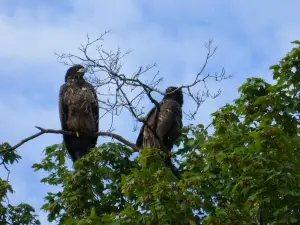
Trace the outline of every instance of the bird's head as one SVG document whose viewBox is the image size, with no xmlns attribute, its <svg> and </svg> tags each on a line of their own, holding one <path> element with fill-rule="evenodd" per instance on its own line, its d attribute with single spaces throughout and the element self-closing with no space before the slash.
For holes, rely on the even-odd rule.
<svg viewBox="0 0 300 225">
<path fill-rule="evenodd" d="M 166 95 L 165 95 L 164 99 L 172 99 L 176 101 L 182 106 L 183 104 L 183 93 L 181 89 L 178 89 L 178 87 L 171 86 L 167 88 L 165 92 Z"/>
<path fill-rule="evenodd" d="M 68 79 L 74 79 L 83 78 L 84 74 L 87 72 L 87 68 L 86 68 L 81 65 L 75 65 L 71 67 L 67 70 L 65 77 L 65 81 L 66 83 Z"/>
</svg>

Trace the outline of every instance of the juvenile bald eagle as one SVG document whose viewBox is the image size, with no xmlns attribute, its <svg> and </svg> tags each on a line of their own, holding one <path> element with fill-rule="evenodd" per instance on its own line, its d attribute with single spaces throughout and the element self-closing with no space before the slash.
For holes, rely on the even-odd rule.
<svg viewBox="0 0 300 225">
<path fill-rule="evenodd" d="M 171 150 L 176 141 L 179 137 L 181 133 L 182 126 L 182 115 L 183 95 L 181 89 L 176 90 L 178 87 L 168 87 L 165 92 L 166 94 L 162 101 L 158 104 L 160 105 L 159 109 L 158 117 L 156 107 L 152 108 L 148 114 L 146 118 L 147 123 L 151 128 L 151 129 L 143 124 L 136 142 L 136 146 L 144 148 L 145 147 L 163 149 L 167 150 L 166 154 L 170 155 Z M 166 162 L 169 165 L 171 165 L 171 159 L 169 156 Z M 152 129 L 153 131 L 156 123 L 156 135 L 153 134 Z M 159 142 L 158 138 L 161 140 Z"/>
<path fill-rule="evenodd" d="M 65 77 L 65 83 L 60 87 L 59 98 L 59 110 L 61 125 L 62 129 L 66 131 L 72 131 L 77 133 L 77 136 L 63 135 L 63 137 L 66 148 L 74 162 L 88 153 L 89 149 L 95 147 L 97 142 L 98 136 L 90 136 L 79 133 L 84 132 L 98 132 L 99 111 L 97 95 L 92 85 L 86 81 L 83 77 L 87 69 L 80 65 L 74 65 L 67 70 Z"/>
</svg>

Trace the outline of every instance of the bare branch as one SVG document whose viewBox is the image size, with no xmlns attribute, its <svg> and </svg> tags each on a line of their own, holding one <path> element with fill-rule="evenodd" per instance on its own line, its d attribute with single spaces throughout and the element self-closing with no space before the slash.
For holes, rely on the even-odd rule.
<svg viewBox="0 0 300 225">
<path fill-rule="evenodd" d="M 39 132 L 24 139 L 17 144 L 11 147 L 12 148 L 2 149 L 0 152 L 2 152 L 14 150 L 16 149 L 27 142 L 40 136 L 47 133 L 58 134 L 63 134 L 72 136 L 76 136 L 76 132 L 72 132 L 68 131 L 51 129 L 47 129 L 36 126 L 37 129 L 40 130 Z M 114 133 L 108 132 L 98 131 L 100 132 L 92 133 L 79 133 L 80 135 L 97 136 L 104 136 L 113 138 L 128 146 L 128 147 L 132 148 L 132 150 L 137 152 L 140 150 L 139 149 L 136 145 L 119 135 Z"/>
<path fill-rule="evenodd" d="M 56 54 L 59 60 L 66 65 L 73 64 L 74 61 L 78 61 L 88 67 L 91 75 L 89 80 L 95 88 L 107 86 L 109 90 L 105 100 L 100 100 L 101 114 L 101 118 L 107 114 L 111 114 L 111 128 L 114 116 L 119 116 L 124 108 L 128 110 L 136 121 L 144 123 L 145 121 L 143 117 L 145 115 L 144 108 L 139 106 L 145 95 L 155 106 L 159 112 L 159 104 L 152 94 L 156 93 L 165 96 L 165 92 L 158 88 L 159 84 L 163 81 L 163 77 L 159 77 L 159 72 L 155 73 L 150 79 L 144 80 L 143 75 L 147 73 L 154 68 L 157 64 L 149 65 L 144 67 L 140 66 L 137 71 L 130 75 L 126 75 L 121 72 L 123 64 L 122 59 L 132 51 L 130 50 L 123 54 L 119 48 L 114 52 L 110 50 L 107 51 L 103 49 L 104 36 L 110 32 L 106 31 L 99 37 L 93 40 L 87 35 L 87 44 L 79 46 L 80 55 L 70 54 Z M 220 73 L 216 73 L 212 75 L 209 73 L 204 75 L 205 70 L 211 57 L 213 57 L 218 47 L 212 45 L 214 41 L 210 39 L 205 45 L 207 52 L 204 62 L 200 70 L 195 76 L 191 83 L 182 85 L 178 89 L 186 90 L 185 95 L 191 99 L 194 103 L 195 107 L 187 112 L 183 112 L 188 119 L 194 119 L 201 105 L 209 98 L 217 98 L 220 94 L 220 90 L 215 93 L 210 93 L 206 83 L 210 78 L 216 81 L 220 81 L 230 77 L 225 75 L 225 70 L 223 67 Z M 94 46 L 95 57 L 90 55 L 90 51 Z M 200 83 L 205 87 L 199 88 Z M 192 91 L 194 87 L 196 91 Z"/>
<path fill-rule="evenodd" d="M 100 118 L 110 114 L 110 118 L 111 122 L 109 132 L 113 129 L 114 116 L 119 116 L 124 109 L 128 110 L 133 117 L 135 122 L 141 122 L 151 130 L 153 134 L 157 137 L 156 130 L 156 122 L 152 128 L 146 123 L 144 107 L 140 105 L 145 96 L 156 108 L 156 117 L 158 117 L 160 109 L 159 105 L 159 101 L 154 98 L 155 93 L 164 96 L 175 92 L 166 93 L 158 87 L 163 81 L 163 77 L 159 76 L 159 71 L 150 77 L 148 73 L 157 65 L 156 64 L 144 66 L 140 66 L 137 71 L 130 75 L 121 72 L 123 64 L 122 59 L 133 51 L 129 50 L 123 54 L 118 46 L 116 52 L 104 50 L 103 44 L 105 35 L 110 32 L 105 31 L 100 37 L 93 40 L 87 35 L 87 43 L 78 48 L 80 55 L 70 54 L 56 54 L 59 61 L 67 65 L 77 61 L 86 66 L 89 70 L 90 76 L 88 80 L 96 89 L 101 88 L 98 92 L 100 96 L 99 105 L 101 114 Z M 185 117 L 190 120 L 194 120 L 201 106 L 208 98 L 215 98 L 219 96 L 221 92 L 219 89 L 216 93 L 211 93 L 207 84 L 209 80 L 221 81 L 230 77 L 226 75 L 224 67 L 220 73 L 209 74 L 205 72 L 210 59 L 216 53 L 217 47 L 212 46 L 213 41 L 209 40 L 205 45 L 207 52 L 203 65 L 190 83 L 181 85 L 178 89 L 182 89 L 184 95 L 193 102 L 194 106 L 187 111 L 183 110 Z M 95 51 L 91 55 L 91 50 Z"/>
</svg>

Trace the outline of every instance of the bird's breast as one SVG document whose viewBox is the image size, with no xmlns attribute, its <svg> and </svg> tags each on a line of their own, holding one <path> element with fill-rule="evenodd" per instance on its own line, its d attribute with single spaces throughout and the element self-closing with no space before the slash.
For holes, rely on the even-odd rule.
<svg viewBox="0 0 300 225">
<path fill-rule="evenodd" d="M 70 105 L 74 105 L 78 106 L 84 104 L 94 104 L 95 100 L 93 93 L 89 88 L 83 87 L 72 87 L 67 90 L 65 97 L 66 102 Z"/>
</svg>

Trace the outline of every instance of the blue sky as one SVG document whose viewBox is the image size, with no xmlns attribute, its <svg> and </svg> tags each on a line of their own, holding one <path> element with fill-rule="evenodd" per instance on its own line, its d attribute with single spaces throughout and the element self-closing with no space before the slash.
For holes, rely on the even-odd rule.
<svg viewBox="0 0 300 225">
<path fill-rule="evenodd" d="M 201 108 L 194 123 L 209 123 L 210 114 L 226 103 L 230 102 L 237 97 L 237 89 L 247 77 L 258 76 L 271 82 L 271 75 L 268 67 L 278 62 L 292 47 L 290 42 L 300 37 L 300 16 L 298 12 L 300 2 L 295 0 L 287 1 L 249 1 L 229 0 L 204 1 L 194 0 L 184 1 L 164 0 L 143 1 L 131 0 L 67 0 L 63 1 L 19 0 L 0 0 L 0 26 L 1 30 L 0 41 L 0 106 L 1 118 L 0 141 L 7 141 L 13 144 L 36 132 L 35 125 L 50 128 L 60 128 L 57 105 L 59 86 L 63 83 L 66 67 L 57 62 L 54 52 L 77 53 L 77 47 L 84 42 L 87 32 L 92 37 L 97 37 L 105 30 L 113 30 L 105 39 L 105 49 L 115 49 L 119 46 L 125 51 L 129 49 L 135 50 L 124 61 L 123 73 L 131 74 L 141 65 L 157 63 L 159 72 L 164 78 L 163 89 L 168 85 L 177 85 L 189 82 L 201 67 L 206 53 L 204 43 L 211 37 L 219 47 L 215 57 L 211 61 L 207 71 L 212 72 L 219 71 L 224 66 L 228 73 L 235 75 L 229 80 L 218 84 L 210 83 L 211 89 L 222 88 L 222 95 L 217 99 L 208 101 Z M 43 197 L 51 188 L 38 182 L 44 174 L 32 172 L 31 165 L 41 159 L 42 150 L 49 145 L 61 142 L 61 136 L 49 134 L 25 144 L 17 150 L 24 158 L 13 167 L 11 173 L 11 181 L 16 192 L 11 198 L 11 202 L 16 204 L 24 201 L 35 206 L 43 225 L 47 223 L 45 214 L 39 209 L 43 202 Z M 138 133 L 129 132 L 133 123 L 124 118 L 129 115 L 124 114 L 116 122 L 117 132 L 134 141 Z M 107 128 L 106 121 L 100 121 L 101 128 Z"/>
</svg>

